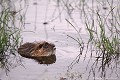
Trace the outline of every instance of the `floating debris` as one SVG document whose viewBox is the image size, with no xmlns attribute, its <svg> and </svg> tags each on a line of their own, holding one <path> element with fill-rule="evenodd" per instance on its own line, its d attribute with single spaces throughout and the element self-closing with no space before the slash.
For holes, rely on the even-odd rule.
<svg viewBox="0 0 120 80">
<path fill-rule="evenodd" d="M 103 9 L 104 10 L 108 10 L 108 7 L 104 6 Z"/>
<path fill-rule="evenodd" d="M 46 25 L 49 23 L 47 22 L 42 23 L 45 25 Z"/>
</svg>

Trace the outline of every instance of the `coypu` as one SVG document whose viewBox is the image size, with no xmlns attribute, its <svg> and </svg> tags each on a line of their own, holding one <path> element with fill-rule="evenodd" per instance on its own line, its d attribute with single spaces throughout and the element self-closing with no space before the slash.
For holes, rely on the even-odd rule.
<svg viewBox="0 0 120 80">
<path fill-rule="evenodd" d="M 35 60 L 41 64 L 50 64 L 55 62 L 56 60 L 55 52 L 56 50 L 55 45 L 51 43 L 45 42 L 47 41 L 41 41 L 43 42 L 38 42 L 30 43 L 28 42 L 22 45 L 18 48 L 18 53 L 22 56 L 26 58 L 30 58 Z"/>
</svg>

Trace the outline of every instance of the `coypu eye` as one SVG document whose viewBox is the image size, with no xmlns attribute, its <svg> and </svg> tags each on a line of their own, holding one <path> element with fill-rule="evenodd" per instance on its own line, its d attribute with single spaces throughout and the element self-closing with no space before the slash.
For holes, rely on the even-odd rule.
<svg viewBox="0 0 120 80">
<path fill-rule="evenodd" d="M 49 45 L 48 43 L 44 43 L 42 47 L 47 49 Z"/>
<path fill-rule="evenodd" d="M 43 48 L 48 48 L 48 45 L 43 45 Z"/>
</svg>

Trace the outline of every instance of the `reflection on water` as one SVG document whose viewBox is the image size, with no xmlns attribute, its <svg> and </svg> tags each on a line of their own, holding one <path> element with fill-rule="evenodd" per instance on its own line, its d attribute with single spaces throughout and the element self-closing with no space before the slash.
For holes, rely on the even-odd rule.
<svg viewBox="0 0 120 80">
<path fill-rule="evenodd" d="M 34 58 L 38 63 L 43 64 L 52 64 L 56 62 L 56 55 L 55 54 L 53 55 L 47 56 L 35 57 Z"/>
<path fill-rule="evenodd" d="M 47 64 L 52 64 L 56 62 L 56 55 L 54 53 L 53 55 L 47 56 L 35 57 L 30 57 L 26 56 L 28 57 L 26 58 L 33 59 L 39 63 L 40 64 L 45 64 L 49 65 Z M 24 55 L 24 57 L 25 57 L 25 56 Z"/>
</svg>

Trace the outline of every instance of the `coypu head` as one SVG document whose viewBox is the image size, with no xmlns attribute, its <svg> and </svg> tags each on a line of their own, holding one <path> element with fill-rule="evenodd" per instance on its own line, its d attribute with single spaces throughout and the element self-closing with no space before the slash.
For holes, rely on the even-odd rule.
<svg viewBox="0 0 120 80">
<path fill-rule="evenodd" d="M 34 57 L 39 57 L 46 56 L 55 55 L 55 53 L 56 49 L 54 44 L 46 42 L 45 40 L 44 42 L 36 43 L 36 45 L 34 49 L 31 53 L 31 56 Z"/>
</svg>

